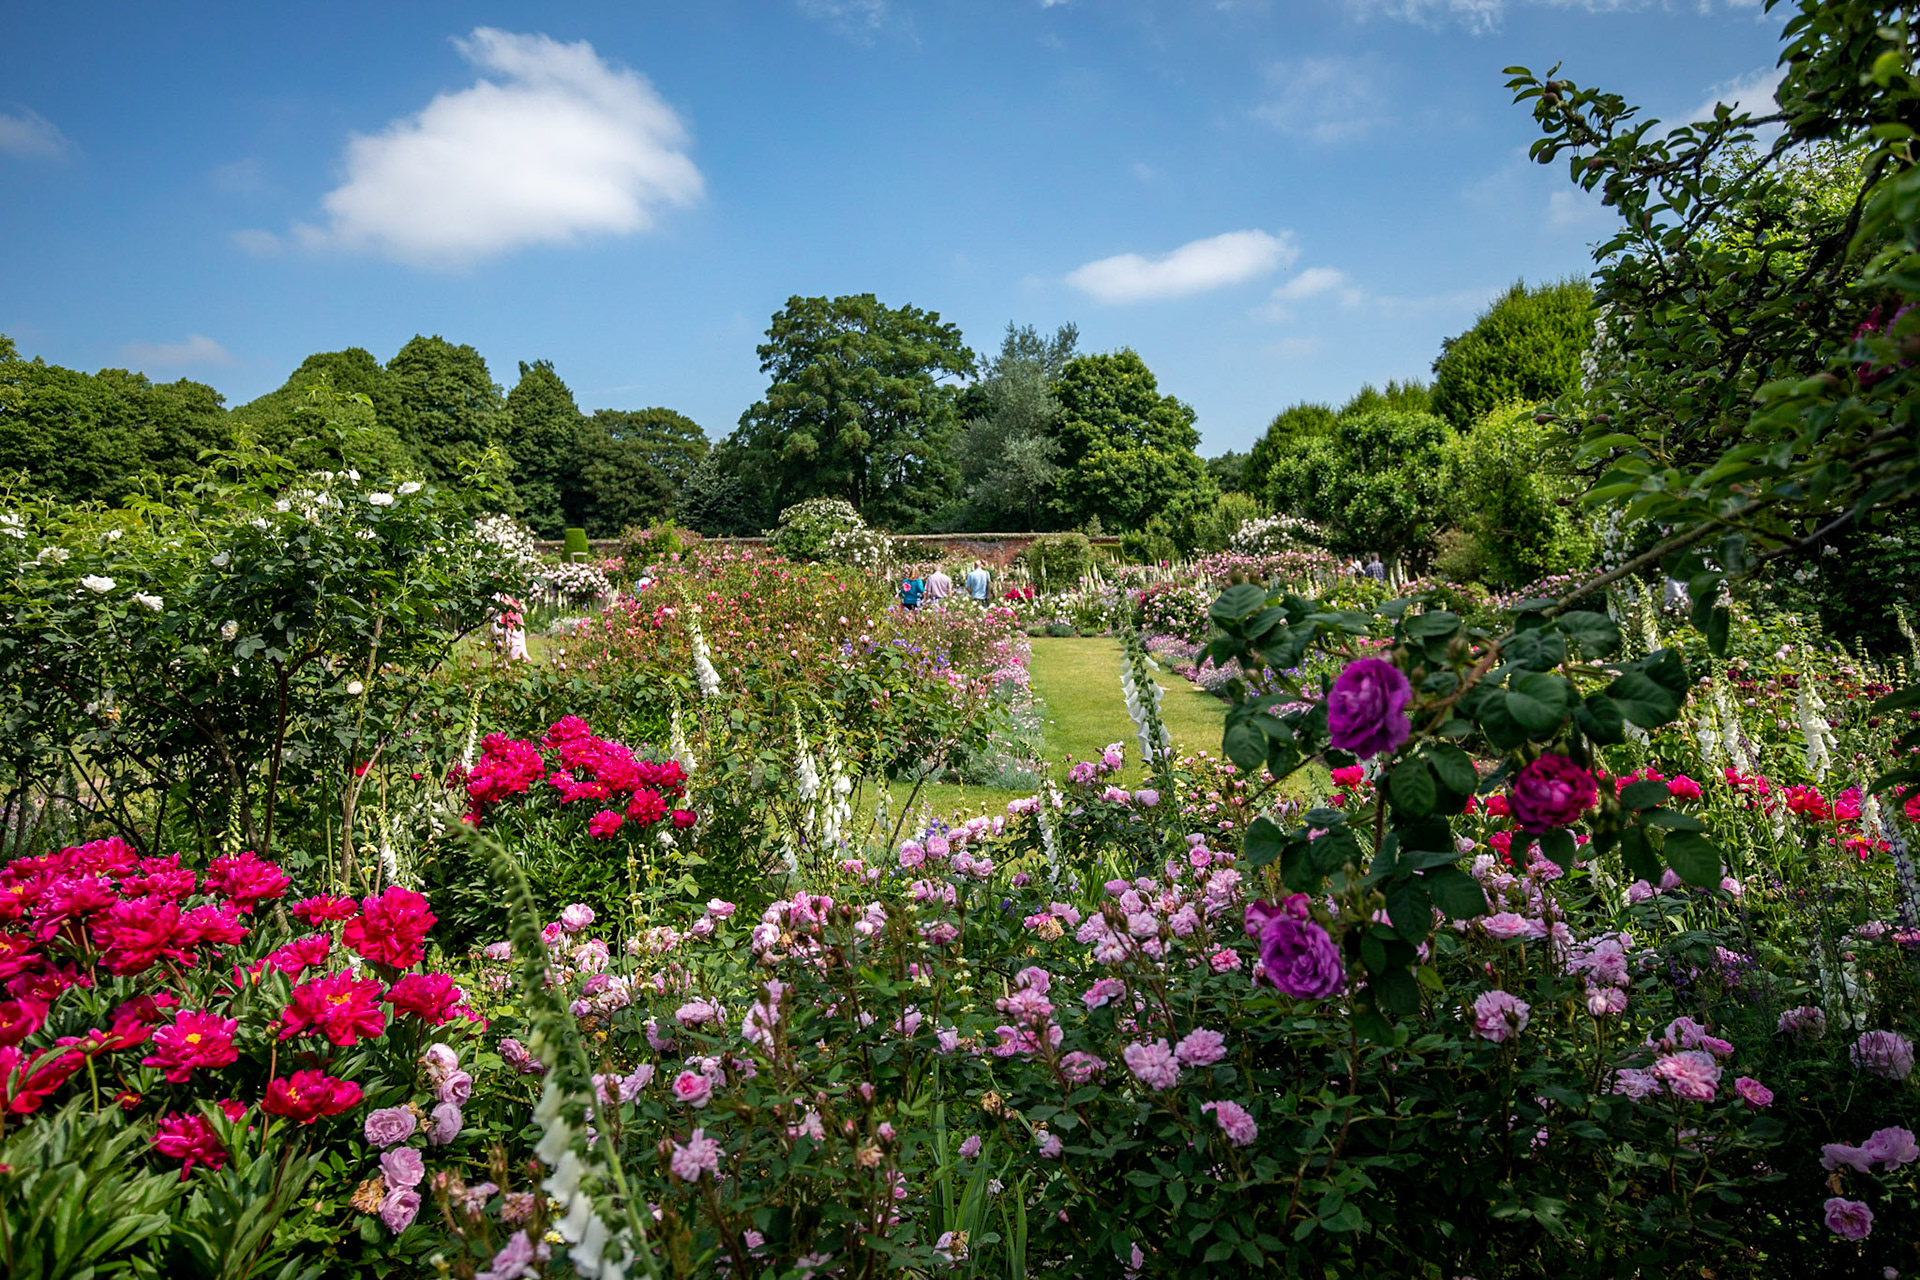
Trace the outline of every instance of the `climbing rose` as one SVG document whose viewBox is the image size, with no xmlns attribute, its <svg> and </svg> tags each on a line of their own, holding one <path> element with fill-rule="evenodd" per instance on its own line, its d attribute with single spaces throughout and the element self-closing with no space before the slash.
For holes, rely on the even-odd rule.
<svg viewBox="0 0 1920 1280">
<path fill-rule="evenodd" d="M 379 1161 L 385 1182 L 390 1187 L 416 1187 L 424 1177 L 425 1169 L 424 1162 L 420 1152 L 413 1147 L 397 1147 L 383 1153 Z"/>
<path fill-rule="evenodd" d="M 1238 1104 L 1230 1101 L 1210 1101 L 1202 1105 L 1202 1112 L 1212 1111 L 1220 1128 L 1234 1146 L 1248 1146 L 1258 1137 L 1258 1126 L 1249 1113 Z"/>
<path fill-rule="evenodd" d="M 1345 968 L 1337 947 L 1319 923 L 1276 911 L 1266 916 L 1259 935 L 1262 967 L 1259 977 L 1285 994 L 1301 999 L 1321 999 L 1340 991 L 1345 982 Z M 1255 913 L 1250 906 L 1247 917 L 1252 921 Z"/>
<path fill-rule="evenodd" d="M 1711 1053 L 1697 1048 L 1662 1056 L 1655 1061 L 1652 1070 L 1669 1092 L 1679 1097 L 1696 1101 L 1710 1101 L 1715 1097 L 1722 1070 Z"/>
<path fill-rule="evenodd" d="M 1914 1047 L 1912 1042 L 1897 1032 L 1882 1030 L 1864 1032 L 1850 1048 L 1849 1056 L 1856 1068 L 1866 1073 L 1892 1080 L 1904 1080 L 1911 1074 L 1914 1064 Z"/>
<path fill-rule="evenodd" d="M 714 1173 L 717 1169 L 721 1148 L 716 1141 L 706 1138 L 702 1129 L 695 1128 L 686 1145 L 673 1144 L 670 1160 L 670 1168 L 674 1176 L 685 1182 L 696 1182 L 703 1172 Z"/>
<path fill-rule="evenodd" d="M 142 1059 L 142 1065 L 163 1068 L 168 1081 L 176 1084 L 185 1083 L 196 1068 L 221 1068 L 236 1062 L 239 1055 L 234 1043 L 238 1020 L 221 1018 L 213 1013 L 181 1010 L 172 1025 L 159 1028 L 153 1034 L 154 1054 Z"/>
<path fill-rule="evenodd" d="M 380 1205 L 379 1215 L 382 1221 L 394 1235 L 399 1235 L 412 1224 L 420 1208 L 421 1198 L 418 1192 L 409 1188 L 390 1190 Z"/>
<path fill-rule="evenodd" d="M 366 959 L 398 969 L 406 969 L 421 961 L 425 953 L 425 937 L 438 918 L 431 912 L 425 895 L 399 886 L 390 886 L 379 898 L 367 897 L 362 902 L 362 914 L 346 922 L 341 935 L 347 946 Z"/>
<path fill-rule="evenodd" d="M 1517 825 L 1523 832 L 1540 833 L 1569 826 L 1594 804 L 1598 788 L 1592 774 L 1563 755 L 1547 754 L 1527 765 L 1515 780 L 1510 793 L 1510 809 Z"/>
<path fill-rule="evenodd" d="M 1473 1002 L 1475 1034 L 1495 1043 L 1504 1043 L 1526 1028 L 1530 1018 L 1530 1007 L 1528 1003 L 1503 990 L 1495 989 L 1483 993 Z"/>
<path fill-rule="evenodd" d="M 318 1070 L 298 1070 L 291 1077 L 270 1079 L 261 1107 L 266 1113 L 284 1116 L 304 1124 L 310 1124 L 321 1118 L 339 1114 L 359 1104 L 363 1093 L 359 1085 L 332 1077 Z"/>
<path fill-rule="evenodd" d="M 1194 1030 L 1175 1046 L 1176 1057 L 1184 1066 L 1197 1068 L 1217 1063 L 1226 1056 L 1225 1039 L 1221 1033 L 1203 1028 Z"/>
<path fill-rule="evenodd" d="M 1335 681 L 1327 703 L 1330 740 L 1333 749 L 1350 752 L 1362 759 L 1397 750 L 1411 734 L 1406 710 L 1411 698 L 1411 686 L 1406 676 L 1391 663 L 1379 658 L 1363 658 L 1348 664 Z"/>
</svg>

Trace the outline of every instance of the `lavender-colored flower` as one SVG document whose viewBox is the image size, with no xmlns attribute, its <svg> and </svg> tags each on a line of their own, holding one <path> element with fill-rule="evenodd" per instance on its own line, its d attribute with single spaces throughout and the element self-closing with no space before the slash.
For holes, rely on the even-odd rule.
<svg viewBox="0 0 1920 1280">
<path fill-rule="evenodd" d="M 1920 1147 L 1913 1132 L 1903 1127 L 1891 1127 L 1879 1130 L 1872 1134 L 1860 1148 L 1870 1160 L 1890 1171 L 1920 1158 Z"/>
<path fill-rule="evenodd" d="M 577 932 L 591 925 L 596 918 L 596 914 L 591 907 L 583 903 L 575 903 L 566 907 L 561 913 L 559 922 L 564 930 L 570 933 Z"/>
<path fill-rule="evenodd" d="M 1212 1112 L 1222 1131 L 1234 1146 L 1244 1147 L 1256 1140 L 1258 1135 L 1258 1125 L 1243 1107 L 1231 1101 L 1210 1101 L 1202 1105 L 1202 1112 Z"/>
<path fill-rule="evenodd" d="M 1062 1073 L 1068 1081 L 1076 1086 L 1086 1084 L 1103 1072 L 1107 1064 L 1095 1055 L 1076 1050 L 1065 1055 L 1061 1060 L 1059 1065 Z"/>
<path fill-rule="evenodd" d="M 514 1038 L 506 1038 L 501 1041 L 499 1048 L 501 1056 L 505 1063 L 524 1075 L 532 1075 L 543 1074 L 547 1067 L 541 1062 L 520 1042 Z"/>
<path fill-rule="evenodd" d="M 383 1153 L 380 1159 L 382 1174 L 388 1187 L 416 1187 L 424 1176 L 425 1168 L 421 1153 L 413 1147 L 397 1147 Z"/>
<path fill-rule="evenodd" d="M 1225 1038 L 1221 1033 L 1209 1029 L 1201 1028 L 1191 1032 L 1175 1045 L 1175 1055 L 1182 1065 L 1195 1068 L 1212 1065 L 1226 1057 Z"/>
<path fill-rule="evenodd" d="M 1616 1070 L 1616 1081 L 1611 1092 L 1622 1094 L 1633 1100 L 1638 1100 L 1660 1091 L 1660 1081 L 1651 1071 L 1635 1068 L 1624 1068 Z"/>
<path fill-rule="evenodd" d="M 1777 1029 L 1779 1033 L 1787 1035 L 1797 1040 L 1810 1043 L 1823 1039 L 1827 1032 L 1827 1021 L 1823 1010 L 1816 1006 L 1799 1006 L 1782 1013 L 1778 1021 Z"/>
<path fill-rule="evenodd" d="M 1832 1233 L 1843 1239 L 1854 1242 L 1863 1240 L 1872 1233 L 1873 1215 L 1870 1207 L 1863 1202 L 1833 1196 L 1825 1202 L 1825 1224 Z"/>
<path fill-rule="evenodd" d="M 1301 999 L 1321 999 L 1339 992 L 1345 984 L 1345 966 L 1338 949 L 1326 931 L 1316 922 L 1281 913 L 1267 916 L 1260 935 L 1261 978 L 1285 994 Z"/>
<path fill-rule="evenodd" d="M 1154 1041 L 1129 1044 L 1123 1049 L 1123 1058 L 1130 1072 L 1142 1083 L 1155 1090 L 1165 1090 L 1177 1083 L 1180 1075 L 1180 1065 L 1164 1037 Z"/>
<path fill-rule="evenodd" d="M 1409 737 L 1411 728 L 1407 713 L 1412 691 L 1407 676 L 1391 663 L 1381 658 L 1363 658 L 1348 664 L 1335 681 L 1326 705 L 1331 746 L 1364 759 L 1397 750 Z"/>
<path fill-rule="evenodd" d="M 391 1233 L 397 1235 L 405 1231 L 412 1224 L 420 1208 L 421 1198 L 418 1192 L 410 1188 L 402 1188 L 389 1191 L 382 1201 L 378 1214 Z"/>
<path fill-rule="evenodd" d="M 1734 1088 L 1739 1097 L 1753 1109 L 1762 1109 L 1771 1105 L 1775 1099 L 1774 1092 L 1757 1080 L 1750 1077 L 1743 1076 L 1736 1078 Z"/>
<path fill-rule="evenodd" d="M 452 1102 L 442 1102 L 434 1107 L 431 1113 L 433 1124 L 427 1135 L 429 1143 L 436 1145 L 444 1145 L 451 1142 L 463 1129 L 464 1120 L 461 1108 Z"/>
<path fill-rule="evenodd" d="M 697 1181 L 702 1173 L 716 1173 L 721 1149 L 717 1142 L 705 1137 L 703 1129 L 697 1128 L 692 1131 L 687 1145 L 674 1144 L 669 1160 L 670 1169 L 676 1178 L 689 1183 Z"/>
<path fill-rule="evenodd" d="M 398 1106 L 374 1110 L 367 1115 L 363 1128 L 366 1141 L 371 1145 L 381 1148 L 391 1147 L 404 1141 L 413 1134 L 417 1126 L 416 1116 L 408 1107 Z"/>
<path fill-rule="evenodd" d="M 1047 1159 L 1057 1159 L 1063 1151 L 1063 1143 L 1059 1136 L 1043 1128 L 1036 1131 L 1034 1138 L 1036 1147 L 1040 1156 Z"/>
<path fill-rule="evenodd" d="M 436 1086 L 436 1098 L 443 1103 L 451 1103 L 457 1106 L 464 1106 L 471 1096 L 473 1081 L 472 1076 L 466 1071 L 456 1069 L 441 1079 Z"/>
<path fill-rule="evenodd" d="M 1849 1056 L 1856 1068 L 1866 1073 L 1892 1080 L 1904 1080 L 1911 1074 L 1914 1064 L 1914 1047 L 1912 1041 L 1896 1032 L 1883 1030 L 1864 1032 L 1850 1048 Z"/>
<path fill-rule="evenodd" d="M 958 1146 L 958 1156 L 963 1159 L 973 1159 L 978 1155 L 982 1147 L 982 1140 L 979 1134 L 971 1135 Z"/>
<path fill-rule="evenodd" d="M 1157 790 L 1150 788 L 1143 788 L 1133 792 L 1132 797 L 1133 802 L 1143 807 L 1151 808 L 1157 806 L 1161 797 Z"/>
<path fill-rule="evenodd" d="M 494 1258 L 489 1268 L 477 1273 L 475 1280 L 518 1280 L 533 1273 L 536 1262 L 543 1260 L 551 1253 L 549 1247 L 543 1243 L 537 1246 L 531 1241 L 525 1230 L 514 1233 Z M 530 1202 L 531 1193 L 514 1193 L 527 1196 Z"/>
<path fill-rule="evenodd" d="M 1495 1043 L 1502 1043 L 1514 1037 L 1527 1026 L 1530 1018 L 1530 1004 L 1503 990 L 1495 989 L 1480 994 L 1474 1001 L 1474 1034 Z"/>
<path fill-rule="evenodd" d="M 1669 1092 L 1684 1099 L 1706 1102 L 1714 1098 L 1721 1075 L 1721 1068 L 1711 1053 L 1699 1048 L 1663 1055 L 1654 1062 L 1653 1072 Z"/>
</svg>

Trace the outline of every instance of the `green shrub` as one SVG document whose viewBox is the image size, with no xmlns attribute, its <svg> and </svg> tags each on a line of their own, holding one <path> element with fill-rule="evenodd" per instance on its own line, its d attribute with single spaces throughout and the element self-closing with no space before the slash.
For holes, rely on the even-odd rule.
<svg viewBox="0 0 1920 1280">
<path fill-rule="evenodd" d="M 630 573 L 636 575 L 645 567 L 670 561 L 672 557 L 686 553 L 702 540 L 699 532 L 677 526 L 671 519 L 654 526 L 631 525 L 619 536 L 617 553 Z"/>
<path fill-rule="evenodd" d="M 1043 589 L 1057 589 L 1074 585 L 1090 571 L 1093 563 L 1093 550 L 1091 542 L 1085 534 L 1068 532 L 1043 535 L 1033 541 L 1023 554 L 1023 559 L 1035 583 Z"/>
<path fill-rule="evenodd" d="M 1570 473 L 1574 438 L 1556 424 L 1535 422 L 1533 406 L 1515 402 L 1480 418 L 1469 431 L 1454 438 L 1447 452 L 1446 487 L 1454 507 L 1453 523 L 1466 537 L 1448 544 L 1447 573 L 1507 587 L 1523 586 L 1552 574 L 1578 570 L 1590 563 L 1598 546 L 1590 522 L 1576 517 L 1570 506 L 1581 485 Z"/>
<path fill-rule="evenodd" d="M 1276 461 L 1269 478 L 1269 497 L 1276 510 L 1325 525 L 1334 551 L 1361 554 L 1372 552 L 1421 560 L 1428 556 L 1441 522 L 1436 518 L 1443 490 L 1442 469 L 1453 432 L 1444 420 L 1427 413 L 1380 410 L 1338 418 L 1328 434 L 1308 438 L 1301 446 Z"/>
<path fill-rule="evenodd" d="M 789 559 L 805 561 L 823 560 L 835 535 L 867 528 L 865 521 L 851 504 L 841 499 L 811 498 L 786 508 L 781 512 L 778 526 L 768 533 L 774 549 Z"/>
<path fill-rule="evenodd" d="M 1464 333 L 1446 341 L 1433 369 L 1432 411 L 1462 430 L 1500 406 L 1516 400 L 1550 402 L 1581 387 L 1581 360 L 1593 338 L 1592 288 L 1583 279 L 1573 278 L 1531 288 L 1518 281 Z"/>
<path fill-rule="evenodd" d="M 570 560 L 591 555 L 591 546 L 584 529 L 576 527 L 567 527 L 563 531 L 565 555 Z"/>
</svg>

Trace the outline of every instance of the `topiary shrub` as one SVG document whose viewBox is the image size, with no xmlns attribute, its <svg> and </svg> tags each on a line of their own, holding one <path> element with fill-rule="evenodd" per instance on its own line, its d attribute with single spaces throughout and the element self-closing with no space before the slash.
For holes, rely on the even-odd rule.
<svg viewBox="0 0 1920 1280">
<path fill-rule="evenodd" d="M 570 560 L 592 556 L 591 546 L 584 528 L 568 527 L 563 530 L 565 557 Z"/>
<path fill-rule="evenodd" d="M 1091 570 L 1093 563 L 1093 548 L 1088 536 L 1075 532 L 1042 535 L 1027 547 L 1022 557 L 1034 582 L 1043 590 L 1068 588 L 1075 585 Z"/>
<path fill-rule="evenodd" d="M 811 498 L 786 508 L 781 512 L 778 527 L 768 532 L 773 548 L 780 554 L 792 560 L 818 561 L 826 558 L 831 541 L 836 534 L 865 529 L 867 524 L 855 508 L 845 500 L 830 498 Z"/>
</svg>

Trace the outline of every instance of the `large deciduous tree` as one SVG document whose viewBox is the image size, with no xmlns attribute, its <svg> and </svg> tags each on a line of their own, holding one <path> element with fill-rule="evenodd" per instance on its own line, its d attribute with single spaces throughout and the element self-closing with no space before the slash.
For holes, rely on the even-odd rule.
<svg viewBox="0 0 1920 1280">
<path fill-rule="evenodd" d="M 1592 287 L 1583 279 L 1572 278 L 1532 287 L 1517 281 L 1462 334 L 1446 340 L 1435 363 L 1431 410 L 1462 431 L 1497 407 L 1515 401 L 1534 403 L 1556 399 L 1580 389 L 1583 357 L 1593 341 Z"/>
<path fill-rule="evenodd" d="M 455 345 L 438 336 L 415 336 L 386 364 L 395 392 L 394 426 L 401 438 L 419 455 L 429 480 L 447 484 L 460 479 L 462 463 L 477 462 L 489 447 L 502 439 L 505 417 L 503 390 L 493 381 L 483 357 L 471 345 Z"/>
<path fill-rule="evenodd" d="M 358 468 L 373 474 L 412 475 L 422 470 L 421 460 L 398 433 L 399 396 L 393 377 L 368 350 L 356 347 L 309 355 L 281 387 L 231 411 L 234 436 L 291 459 L 296 465 L 308 470 Z M 318 409 L 312 393 L 317 386 L 327 390 L 319 399 L 326 411 Z M 342 438 L 342 430 L 351 435 L 350 443 Z"/>
<path fill-rule="evenodd" d="M 707 439 L 698 424 L 674 410 L 658 407 L 638 410 L 598 410 L 584 423 L 580 438 L 580 472 L 575 519 L 594 536 L 611 536 L 630 526 L 678 515 L 681 494 L 708 453 Z"/>
<path fill-rule="evenodd" d="M 1051 504 L 1057 520 L 1076 527 L 1096 518 L 1106 528 L 1139 529 L 1155 514 L 1168 515 L 1211 503 L 1216 491 L 1196 450 L 1199 440 L 1193 408 L 1159 391 L 1156 379 L 1136 352 L 1127 350 L 1075 358 L 1064 367 L 1052 390 L 1061 407 L 1055 433 L 1060 448 Z"/>
<path fill-rule="evenodd" d="M 735 474 L 749 490 L 758 518 L 769 521 L 779 509 L 810 496 L 845 498 L 876 526 L 900 528 L 943 505 L 953 496 L 959 477 L 952 455 L 958 388 L 944 379 L 971 376 L 976 364 L 957 327 L 942 322 L 938 314 L 909 306 L 891 308 L 866 294 L 833 298 L 792 297 L 774 318 L 758 351 L 761 371 L 772 378 L 765 397 L 743 413 L 729 452 Z"/>
<path fill-rule="evenodd" d="M 1326 525 L 1339 550 L 1355 553 L 1374 552 L 1421 561 L 1430 553 L 1443 509 L 1443 468 L 1452 431 L 1445 421 L 1431 414 L 1382 409 L 1339 416 L 1326 433 L 1310 436 L 1275 462 L 1269 474 L 1269 494 L 1276 509 Z"/>
<path fill-rule="evenodd" d="M 581 476 L 583 418 L 571 392 L 546 359 L 519 363 L 520 379 L 505 400 L 505 443 L 513 463 L 512 482 L 522 506 L 522 520 L 543 537 L 558 538 L 569 521 L 569 508 L 577 508 Z"/>
<path fill-rule="evenodd" d="M 1076 354 L 1077 327 L 1063 324 L 1051 337 L 1040 335 L 1033 326 L 1016 327 L 1010 322 L 1000 350 L 966 398 L 971 411 L 960 450 L 962 474 L 973 525 L 1028 530 L 1038 527 L 1044 500 L 1058 471 L 1059 444 L 1052 433 L 1061 408 L 1051 387 Z"/>
</svg>

